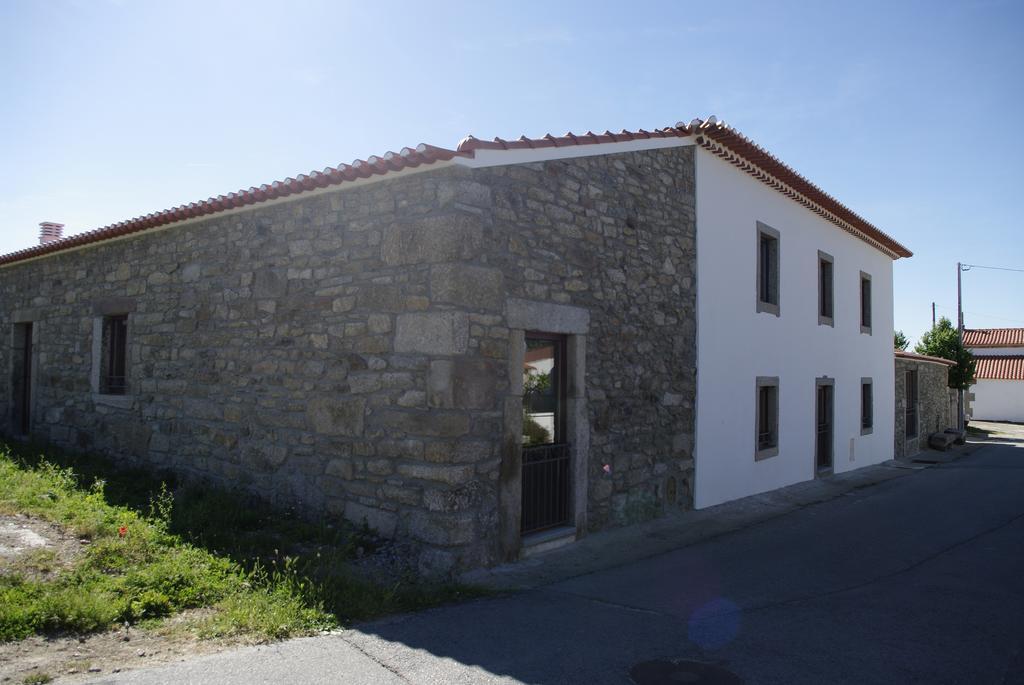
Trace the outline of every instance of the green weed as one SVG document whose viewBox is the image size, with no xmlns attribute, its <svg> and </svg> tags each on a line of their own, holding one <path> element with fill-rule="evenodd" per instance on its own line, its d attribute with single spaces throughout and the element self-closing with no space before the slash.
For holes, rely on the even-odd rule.
<svg viewBox="0 0 1024 685">
<path fill-rule="evenodd" d="M 206 607 L 214 609 L 193 626 L 198 635 L 212 637 L 245 635 L 262 641 L 311 634 L 347 621 L 366 619 L 389 613 L 413 610 L 481 594 L 478 590 L 450 584 L 425 584 L 411 576 L 382 585 L 352 574 L 349 564 L 358 548 L 370 553 L 377 542 L 367 529 L 310 521 L 237 493 L 176 483 L 173 476 L 117 466 L 102 458 L 17 448 L 0 443 L 0 512 L 28 514 L 60 524 L 89 544 L 72 565 L 42 581 L 15 573 L 0 577 L 0 641 L 18 640 L 33 634 L 96 632 L 125 622 L 149 625 L 187 609 Z"/>
</svg>

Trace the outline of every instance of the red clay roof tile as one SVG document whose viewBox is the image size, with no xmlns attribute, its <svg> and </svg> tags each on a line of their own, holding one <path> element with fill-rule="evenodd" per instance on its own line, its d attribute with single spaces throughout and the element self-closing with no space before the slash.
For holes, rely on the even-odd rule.
<svg viewBox="0 0 1024 685">
<path fill-rule="evenodd" d="M 185 219 L 207 215 L 312 190 L 460 157 L 473 157 L 477 150 L 516 150 L 614 143 L 637 140 L 694 137 L 696 143 L 801 204 L 843 229 L 896 256 L 909 257 L 913 253 L 747 138 L 714 117 L 704 121 L 695 119 L 689 123 L 653 130 L 574 134 L 555 137 L 549 134 L 536 140 L 522 136 L 514 141 L 497 138 L 487 142 L 467 135 L 454 151 L 422 143 L 416 149 L 404 148 L 398 153 L 388 152 L 382 158 L 377 156 L 287 179 L 172 208 L 1 256 L 0 265 L 21 261 L 162 226 Z"/>
<path fill-rule="evenodd" d="M 386 173 L 452 159 L 467 154 L 423 144 L 414 149 L 404 147 L 401 153 L 388 153 L 384 159 L 372 156 L 366 161 L 360 160 L 310 173 L 231 193 L 141 216 L 52 242 L 0 256 L 0 265 L 21 261 L 154 228 L 190 218 L 208 215 L 265 201 Z"/>
<path fill-rule="evenodd" d="M 990 347 L 1009 347 L 1024 346 L 1024 328 L 995 328 L 993 329 L 965 329 L 963 333 L 963 342 L 965 347 L 975 347 L 979 348 Z"/>
<path fill-rule="evenodd" d="M 998 380 L 1024 380 L 1024 355 L 1019 356 L 1003 355 L 996 355 L 992 356 L 977 356 L 976 379 L 983 380 L 987 379 Z"/>
</svg>

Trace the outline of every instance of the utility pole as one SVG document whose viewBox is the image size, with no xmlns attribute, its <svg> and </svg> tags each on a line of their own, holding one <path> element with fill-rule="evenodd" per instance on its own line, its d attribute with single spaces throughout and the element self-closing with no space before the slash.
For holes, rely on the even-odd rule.
<svg viewBox="0 0 1024 685">
<path fill-rule="evenodd" d="M 962 298 L 962 276 L 963 266 L 959 261 L 957 264 L 957 297 L 958 327 L 957 327 L 959 347 L 962 349 L 963 343 L 963 332 L 964 328 L 963 321 Z M 957 396 L 958 404 L 957 430 L 965 430 L 964 422 L 965 418 L 964 407 L 964 392 L 962 388 L 958 388 Z"/>
<path fill-rule="evenodd" d="M 936 306 L 935 302 L 932 302 L 932 327 L 934 330 L 936 323 Z"/>
</svg>

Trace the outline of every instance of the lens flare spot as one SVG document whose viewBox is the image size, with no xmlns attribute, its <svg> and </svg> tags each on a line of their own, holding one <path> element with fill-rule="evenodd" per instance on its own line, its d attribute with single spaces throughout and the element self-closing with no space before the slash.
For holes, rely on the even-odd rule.
<svg viewBox="0 0 1024 685">
<path fill-rule="evenodd" d="M 738 634 L 740 626 L 741 611 L 735 603 L 725 598 L 716 598 L 696 609 L 691 616 L 688 625 L 688 636 L 690 641 L 702 648 L 712 650 L 724 647 L 734 640 Z"/>
</svg>

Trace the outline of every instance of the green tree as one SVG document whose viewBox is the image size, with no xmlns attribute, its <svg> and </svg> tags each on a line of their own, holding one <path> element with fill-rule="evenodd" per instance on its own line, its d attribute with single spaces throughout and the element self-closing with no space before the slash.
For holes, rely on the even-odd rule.
<svg viewBox="0 0 1024 685">
<path fill-rule="evenodd" d="M 904 334 L 902 330 L 894 331 L 894 348 L 905 351 L 909 345 L 909 341 L 905 334 Z"/>
<path fill-rule="evenodd" d="M 956 366 L 950 367 L 949 371 L 948 382 L 949 387 L 966 390 L 975 381 L 976 361 L 971 353 L 963 347 L 959 340 L 957 330 L 948 318 L 942 317 L 934 327 L 923 335 L 914 350 L 918 353 L 943 358 L 956 362 Z"/>
</svg>

